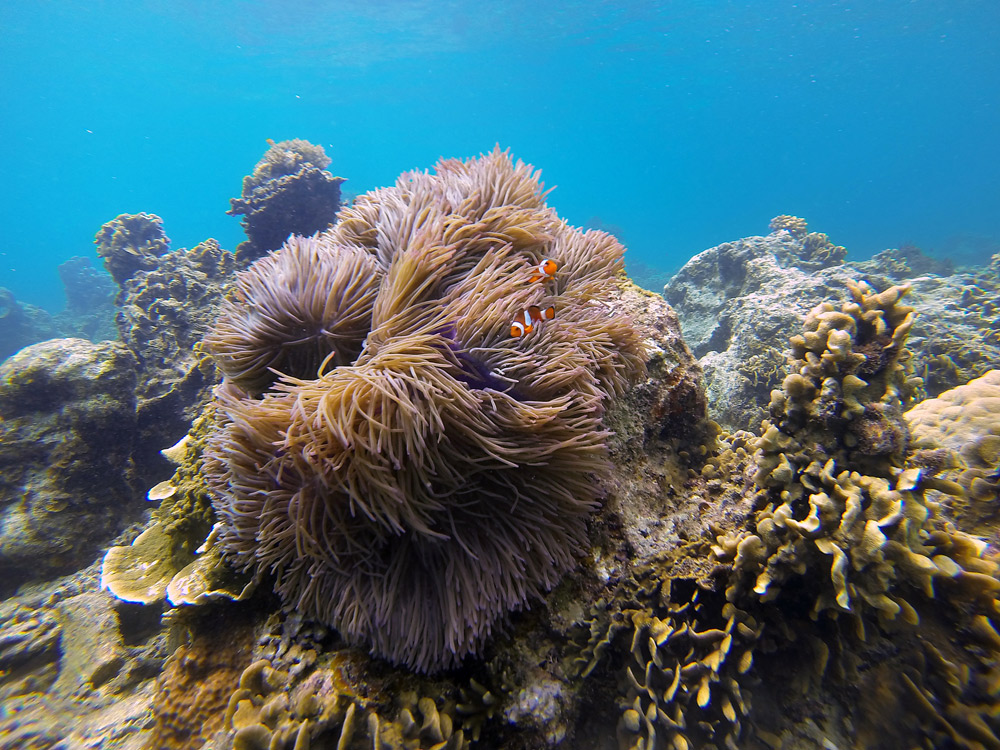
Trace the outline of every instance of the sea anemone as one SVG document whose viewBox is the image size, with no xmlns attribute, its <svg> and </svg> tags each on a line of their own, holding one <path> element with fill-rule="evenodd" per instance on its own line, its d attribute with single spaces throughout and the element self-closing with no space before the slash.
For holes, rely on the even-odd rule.
<svg viewBox="0 0 1000 750">
<path fill-rule="evenodd" d="M 349 640 L 369 645 L 375 654 L 426 672 L 451 667 L 478 648 L 503 616 L 554 585 L 586 543 L 586 519 L 599 505 L 607 465 L 601 420 L 607 400 L 643 370 L 644 356 L 632 326 L 604 306 L 621 268 L 622 247 L 608 234 L 573 230 L 546 207 L 537 172 L 497 150 L 476 160 L 440 162 L 436 174 L 405 173 L 393 187 L 362 196 L 317 243 L 364 253 L 381 269 L 363 349 L 353 362 L 333 361 L 321 373 L 283 374 L 263 394 L 248 392 L 232 375 L 218 393 L 222 421 L 206 452 L 215 508 L 223 524 L 219 541 L 237 567 L 274 573 L 276 590 L 287 605 L 336 627 Z M 540 303 L 554 304 L 558 314 L 521 339 L 510 338 L 510 321 L 518 311 Z M 526 283 L 542 258 L 553 258 L 561 270 L 551 283 Z M 340 298 L 350 274 L 327 275 L 325 298 Z M 269 280 L 286 246 L 270 265 L 249 272 Z M 233 306 L 252 304 L 246 295 Z"/>
<path fill-rule="evenodd" d="M 218 322 L 205 339 L 205 345 L 229 381 L 252 393 L 258 394 L 269 388 L 279 373 L 300 377 L 315 377 L 321 364 L 327 360 L 331 366 L 350 364 L 360 353 L 363 341 L 370 328 L 372 308 L 381 272 L 373 256 L 365 250 L 333 242 L 329 234 L 309 237 L 292 236 L 279 251 L 260 260 L 238 277 L 236 297 L 223 304 Z"/>
</svg>

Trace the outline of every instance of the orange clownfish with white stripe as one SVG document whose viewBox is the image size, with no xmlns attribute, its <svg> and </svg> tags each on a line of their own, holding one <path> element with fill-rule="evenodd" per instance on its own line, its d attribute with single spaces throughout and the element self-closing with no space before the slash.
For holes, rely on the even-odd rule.
<svg viewBox="0 0 1000 750">
<path fill-rule="evenodd" d="M 536 305 L 532 305 L 517 315 L 511 324 L 510 333 L 512 337 L 519 338 L 532 332 L 535 325 L 541 324 L 545 320 L 551 320 L 555 318 L 555 307 L 551 305 L 543 310 Z"/>
<path fill-rule="evenodd" d="M 546 282 L 551 280 L 558 269 L 558 263 L 551 259 L 543 259 L 533 270 L 533 275 L 529 278 L 528 283 L 534 283 L 540 281 Z"/>
</svg>

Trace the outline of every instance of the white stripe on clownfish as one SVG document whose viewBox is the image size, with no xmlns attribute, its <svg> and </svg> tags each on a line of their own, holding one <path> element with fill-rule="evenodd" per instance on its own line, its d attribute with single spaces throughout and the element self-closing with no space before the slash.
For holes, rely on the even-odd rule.
<svg viewBox="0 0 1000 750">
<path fill-rule="evenodd" d="M 512 337 L 519 338 L 532 332 L 535 326 L 540 324 L 545 320 L 551 320 L 555 318 L 555 308 L 553 304 L 543 310 L 536 305 L 532 305 L 517 315 L 511 323 L 510 334 Z"/>
<path fill-rule="evenodd" d="M 545 258 L 533 270 L 533 275 L 529 278 L 528 283 L 534 283 L 539 281 L 546 282 L 552 280 L 559 267 L 558 263 L 551 259 Z"/>
</svg>

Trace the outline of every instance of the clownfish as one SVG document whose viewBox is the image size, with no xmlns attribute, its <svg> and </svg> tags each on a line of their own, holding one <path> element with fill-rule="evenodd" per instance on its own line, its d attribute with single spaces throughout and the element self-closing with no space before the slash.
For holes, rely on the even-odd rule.
<svg viewBox="0 0 1000 750">
<path fill-rule="evenodd" d="M 543 259 L 533 270 L 533 274 L 529 279 L 528 283 L 534 283 L 540 281 L 544 282 L 551 280 L 558 269 L 558 263 L 551 259 Z"/>
<path fill-rule="evenodd" d="M 517 315 L 511 324 L 510 333 L 511 337 L 521 337 L 532 332 L 536 324 L 540 324 L 545 320 L 551 320 L 555 318 L 555 309 L 553 305 L 543 310 L 537 306 L 533 305 L 528 308 Z"/>
</svg>

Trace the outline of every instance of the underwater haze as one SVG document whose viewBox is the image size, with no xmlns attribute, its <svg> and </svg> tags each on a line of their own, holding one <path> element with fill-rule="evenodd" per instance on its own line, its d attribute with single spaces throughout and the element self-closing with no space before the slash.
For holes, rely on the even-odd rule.
<svg viewBox="0 0 1000 750">
<path fill-rule="evenodd" d="M 92 238 L 103 223 L 126 211 L 158 213 L 175 249 L 212 237 L 231 250 L 243 238 L 238 219 L 224 213 L 271 139 L 303 138 L 324 147 L 349 196 L 388 184 L 403 170 L 428 168 L 440 157 L 471 157 L 499 145 L 542 170 L 552 206 L 572 224 L 613 230 L 629 249 L 626 259 L 672 272 L 697 252 L 726 240 L 763 232 L 777 213 L 802 216 L 857 258 L 906 243 L 957 261 L 983 262 L 1000 247 L 1000 5 L 995 0 L 827 2 L 327 2 L 10 2 L 0 5 L 0 70 L 6 190 L 0 205 L 0 283 L 20 300 L 58 311 L 65 303 L 55 266 L 74 255 L 94 256 Z"/>
</svg>

